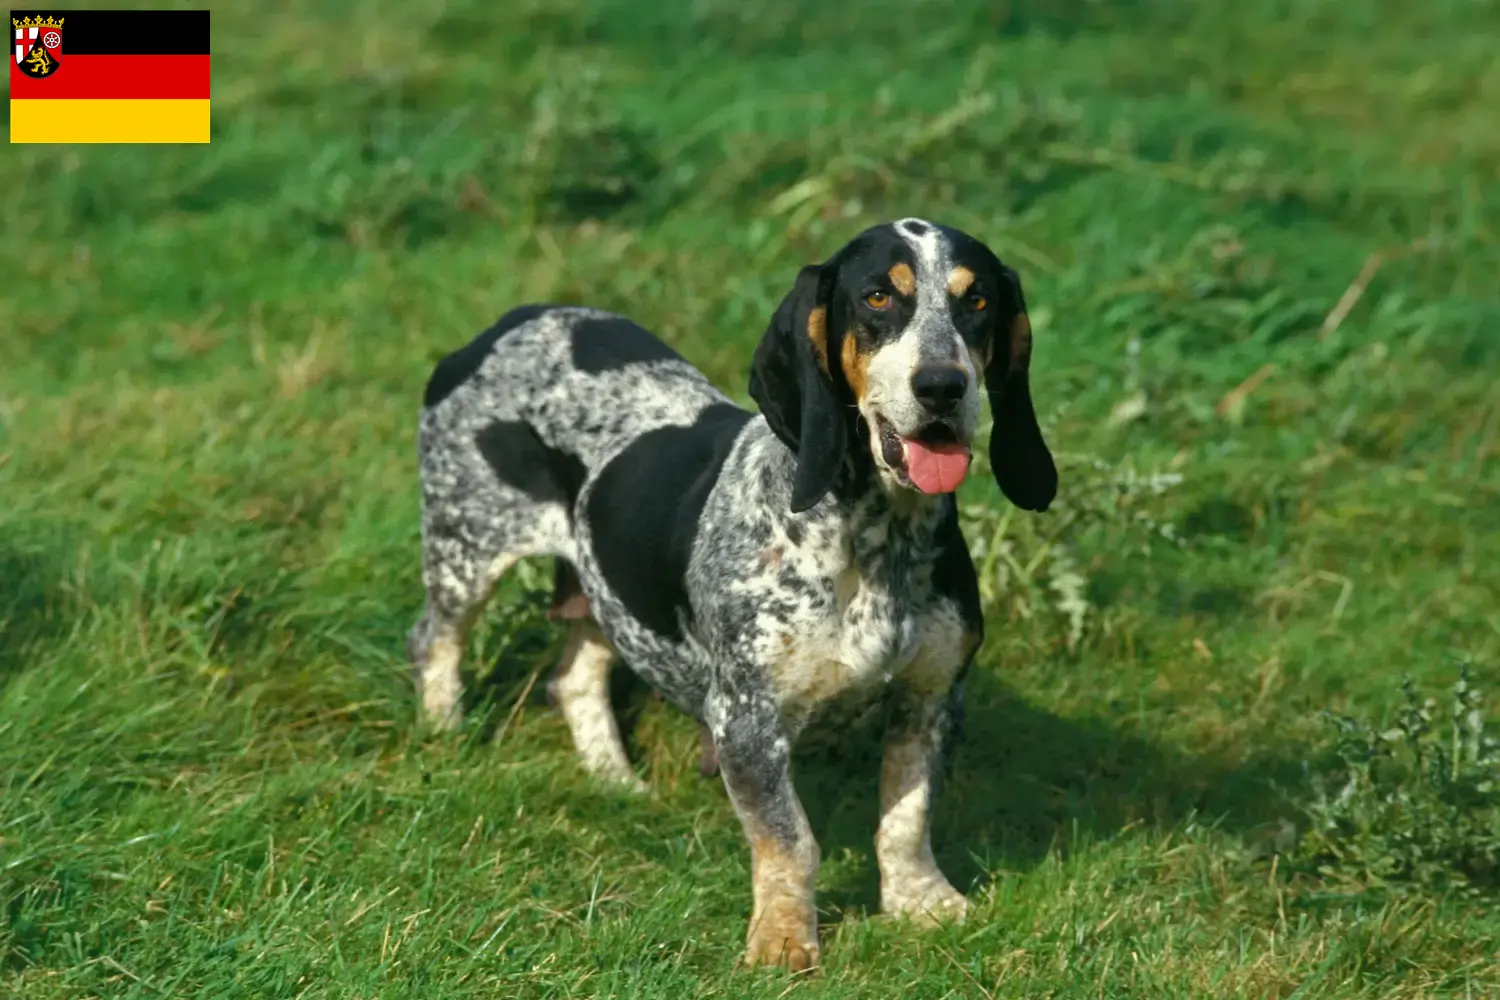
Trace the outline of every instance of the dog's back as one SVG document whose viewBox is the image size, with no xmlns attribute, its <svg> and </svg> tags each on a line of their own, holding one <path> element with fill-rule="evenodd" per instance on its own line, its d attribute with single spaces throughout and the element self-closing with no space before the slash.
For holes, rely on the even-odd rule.
<svg viewBox="0 0 1500 1000">
<path fill-rule="evenodd" d="M 588 308 L 531 304 L 512 310 L 464 347 L 439 361 L 427 385 L 419 426 L 419 462 L 422 481 L 424 572 L 429 607 L 408 641 L 415 662 L 458 655 L 452 647 L 507 569 L 519 559 L 543 554 L 559 557 L 554 610 L 558 617 L 585 618 L 587 604 L 572 566 L 579 562 L 574 516 L 581 496 L 610 460 L 654 429 L 693 425 L 707 407 L 734 405 L 695 368 L 654 335 L 623 317 Z M 426 690 L 423 699 L 445 704 L 452 692 Z"/>
<path fill-rule="evenodd" d="M 449 457 L 454 435 L 476 442 L 473 452 L 485 460 L 487 474 L 507 482 L 517 475 L 529 484 L 536 473 L 511 467 L 506 450 L 520 448 L 522 458 L 531 458 L 529 444 L 506 440 L 524 423 L 545 447 L 575 456 L 587 470 L 596 469 L 626 443 L 657 427 L 691 422 L 704 406 L 728 401 L 701 373 L 653 334 L 621 316 L 586 308 L 530 304 L 510 311 L 469 344 L 439 361 L 425 391 L 421 426 L 423 460 Z M 448 448 L 430 448 L 440 437 Z"/>
</svg>

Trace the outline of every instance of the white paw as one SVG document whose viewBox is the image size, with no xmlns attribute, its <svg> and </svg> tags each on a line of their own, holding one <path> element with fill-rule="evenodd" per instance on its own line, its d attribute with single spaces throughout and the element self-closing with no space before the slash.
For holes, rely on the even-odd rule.
<svg viewBox="0 0 1500 1000">
<path fill-rule="evenodd" d="M 617 775 L 607 777 L 613 786 L 632 795 L 643 796 L 648 793 L 649 787 L 644 781 L 632 773 L 624 776 Z"/>
<path fill-rule="evenodd" d="M 462 707 L 457 698 L 430 697 L 424 691 L 423 702 L 423 721 L 434 732 L 453 732 L 462 727 L 464 717 Z"/>
<path fill-rule="evenodd" d="M 606 761 L 592 762 L 585 760 L 585 768 L 593 778 L 611 787 L 633 794 L 644 795 L 650 787 L 627 766 L 611 759 Z"/>
<path fill-rule="evenodd" d="M 882 894 L 882 911 L 892 916 L 907 918 L 917 922 L 931 925 L 962 922 L 967 913 L 968 905 L 966 897 L 952 886 L 940 874 L 886 888 Z"/>
</svg>

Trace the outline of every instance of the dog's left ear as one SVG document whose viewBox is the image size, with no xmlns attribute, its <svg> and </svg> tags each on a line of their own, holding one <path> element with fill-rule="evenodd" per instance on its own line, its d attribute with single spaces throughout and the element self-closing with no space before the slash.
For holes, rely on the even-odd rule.
<svg viewBox="0 0 1500 1000">
<path fill-rule="evenodd" d="M 748 389 L 776 436 L 793 451 L 797 458 L 791 498 L 791 511 L 796 514 L 811 508 L 829 492 L 842 469 L 847 447 L 847 423 L 839 403 L 829 367 L 828 315 L 829 265 L 804 267 L 799 273 L 794 286 L 780 304 L 754 356 Z"/>
<path fill-rule="evenodd" d="M 997 483 L 1007 498 L 1018 507 L 1037 512 L 1046 511 L 1057 494 L 1058 475 L 1053 459 L 1040 431 L 1030 395 L 1029 376 L 1032 336 L 1019 277 L 1014 271 L 1004 267 L 1004 276 L 1014 287 L 1016 311 L 1008 326 L 997 331 L 985 373 L 986 386 L 992 411 L 993 425 L 989 448 L 990 462 Z"/>
</svg>

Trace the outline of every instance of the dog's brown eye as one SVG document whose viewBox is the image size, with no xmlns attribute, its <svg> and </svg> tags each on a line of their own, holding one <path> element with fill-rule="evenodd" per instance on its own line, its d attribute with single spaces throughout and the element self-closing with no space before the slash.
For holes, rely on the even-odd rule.
<svg viewBox="0 0 1500 1000">
<path fill-rule="evenodd" d="M 888 293 L 881 291 L 877 291 L 866 296 L 864 301 L 872 308 L 878 310 L 885 310 L 890 304 L 891 299 Z"/>
<path fill-rule="evenodd" d="M 968 297 L 972 308 L 976 311 L 983 311 L 987 305 L 987 300 L 985 296 L 976 293 Z"/>
</svg>

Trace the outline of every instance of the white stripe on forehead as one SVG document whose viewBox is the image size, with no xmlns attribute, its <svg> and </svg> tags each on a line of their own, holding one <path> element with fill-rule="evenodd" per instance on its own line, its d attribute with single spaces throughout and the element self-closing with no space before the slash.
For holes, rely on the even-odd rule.
<svg viewBox="0 0 1500 1000">
<path fill-rule="evenodd" d="M 947 279 L 950 269 L 949 248 L 939 229 L 927 220 L 908 218 L 895 223 L 896 231 L 913 251 L 916 267 L 916 309 L 908 328 L 920 344 L 924 342 L 928 351 L 936 348 L 946 353 L 958 339 L 949 314 Z"/>
<path fill-rule="evenodd" d="M 919 285 L 924 272 L 928 280 L 944 283 L 944 261 L 946 247 L 937 227 L 924 219 L 906 218 L 895 223 L 896 230 L 915 253 L 919 274 Z"/>
</svg>

